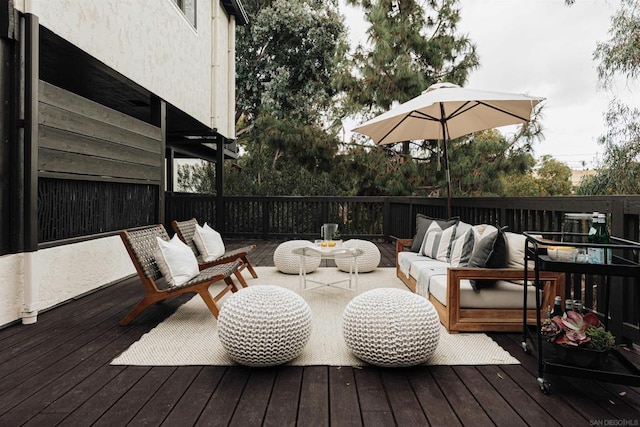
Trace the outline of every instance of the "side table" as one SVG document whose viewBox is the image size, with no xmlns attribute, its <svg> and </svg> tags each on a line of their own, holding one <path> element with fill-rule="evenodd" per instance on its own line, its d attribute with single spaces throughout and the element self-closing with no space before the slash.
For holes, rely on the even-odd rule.
<svg viewBox="0 0 640 427">
<path fill-rule="evenodd" d="M 300 289 L 304 290 L 316 288 L 322 286 L 333 286 L 344 289 L 357 291 L 358 269 L 356 259 L 364 253 L 361 249 L 355 248 L 344 248 L 300 247 L 292 250 L 292 253 L 301 256 L 301 267 L 299 272 L 300 280 Z M 317 280 L 309 279 L 305 270 L 302 266 L 304 266 L 304 259 L 307 257 L 313 257 L 323 259 L 351 259 L 348 278 L 337 280 L 330 282 L 322 282 Z M 320 286 L 308 287 L 307 282 L 319 284 Z M 335 286 L 348 281 L 348 288 L 343 286 Z"/>
</svg>

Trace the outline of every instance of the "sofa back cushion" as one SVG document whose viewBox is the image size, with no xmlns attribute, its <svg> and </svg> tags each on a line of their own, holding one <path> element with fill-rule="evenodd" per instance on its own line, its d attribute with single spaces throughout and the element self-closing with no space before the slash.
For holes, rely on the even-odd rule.
<svg viewBox="0 0 640 427">
<path fill-rule="evenodd" d="M 459 218 L 455 217 L 448 220 L 440 219 L 433 218 L 422 214 L 417 214 L 416 219 L 416 234 L 413 239 L 411 248 L 409 249 L 413 252 L 420 252 L 423 244 L 425 235 L 431 224 L 435 222 L 440 225 L 440 228 L 444 230 L 450 226 L 459 222 Z"/>
<path fill-rule="evenodd" d="M 506 268 L 508 264 L 508 251 L 506 238 L 503 230 L 492 226 L 487 226 L 483 231 L 480 239 L 476 241 L 474 248 L 469 261 L 469 267 L 480 268 Z M 487 287 L 493 285 L 496 281 L 478 280 L 471 280 L 471 284 L 475 291 L 479 291 L 483 287 Z"/>
</svg>

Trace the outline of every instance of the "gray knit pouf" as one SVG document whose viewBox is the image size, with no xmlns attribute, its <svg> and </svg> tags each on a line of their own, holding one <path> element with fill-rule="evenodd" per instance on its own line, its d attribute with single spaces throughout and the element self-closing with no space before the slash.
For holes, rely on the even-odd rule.
<svg viewBox="0 0 640 427">
<path fill-rule="evenodd" d="M 254 285 L 240 290 L 229 297 L 222 306 L 218 319 L 218 332 L 221 343 L 233 360 L 240 364 L 250 366 L 270 366 L 285 363 L 295 358 L 300 354 L 310 338 L 312 320 L 311 309 L 305 300 L 294 292 L 278 286 L 264 285 Z"/>
<path fill-rule="evenodd" d="M 417 365 L 426 362 L 434 352 L 438 344 L 440 333 L 440 323 L 436 310 L 426 298 L 408 291 L 392 288 L 380 288 L 367 291 L 352 299 L 344 310 L 342 328 L 346 344 L 356 357 L 371 364 L 384 367 L 400 367 Z"/>
</svg>

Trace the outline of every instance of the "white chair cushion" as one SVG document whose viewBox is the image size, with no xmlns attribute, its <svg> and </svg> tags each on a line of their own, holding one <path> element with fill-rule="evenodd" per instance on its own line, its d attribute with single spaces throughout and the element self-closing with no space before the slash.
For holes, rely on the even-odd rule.
<svg viewBox="0 0 640 427">
<path fill-rule="evenodd" d="M 194 242 L 202 257 L 204 262 L 208 262 L 213 261 L 221 257 L 225 252 L 225 247 L 221 235 L 210 227 L 205 222 L 204 226 L 196 225 L 194 236 Z"/>
<path fill-rule="evenodd" d="M 158 246 L 154 255 L 159 269 L 169 286 L 180 286 L 188 281 L 199 273 L 199 269 L 197 260 L 192 250 L 175 235 L 169 242 L 168 242 L 156 236 Z"/>
</svg>

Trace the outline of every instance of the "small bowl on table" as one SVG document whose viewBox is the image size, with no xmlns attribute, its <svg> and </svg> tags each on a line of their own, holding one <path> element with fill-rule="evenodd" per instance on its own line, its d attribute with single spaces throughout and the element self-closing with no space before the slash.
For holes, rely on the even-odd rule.
<svg viewBox="0 0 640 427">
<path fill-rule="evenodd" d="M 575 262 L 578 252 L 577 248 L 573 247 L 563 246 L 557 246 L 555 247 L 551 246 L 547 248 L 547 253 L 550 259 L 555 261 L 568 262 Z"/>
</svg>

